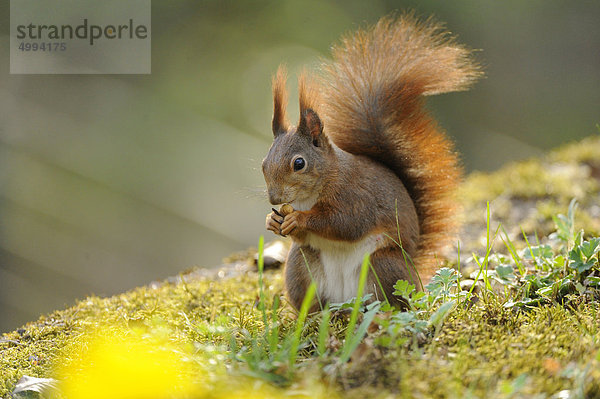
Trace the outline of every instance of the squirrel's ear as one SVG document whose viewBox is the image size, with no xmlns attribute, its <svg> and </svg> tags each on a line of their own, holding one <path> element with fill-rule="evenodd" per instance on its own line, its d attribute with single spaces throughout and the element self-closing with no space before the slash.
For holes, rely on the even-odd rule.
<svg viewBox="0 0 600 399">
<path fill-rule="evenodd" d="M 316 112 L 309 108 L 303 111 L 301 115 L 300 121 L 298 126 L 297 131 L 302 133 L 309 134 L 313 140 L 321 141 L 323 137 L 323 125 L 319 117 Z"/>
<path fill-rule="evenodd" d="M 317 146 L 327 142 L 326 138 L 323 134 L 323 124 L 317 113 L 313 110 L 319 102 L 319 90 L 313 79 L 308 75 L 306 71 L 302 71 L 298 78 L 299 89 L 300 120 L 298 126 L 297 131 L 311 136 L 313 143 Z"/>
<path fill-rule="evenodd" d="M 272 87 L 274 102 L 274 110 L 272 124 L 273 133 L 275 137 L 287 131 L 289 127 L 289 124 L 286 117 L 287 93 L 286 86 L 287 74 L 285 66 L 280 65 L 272 80 Z"/>
</svg>

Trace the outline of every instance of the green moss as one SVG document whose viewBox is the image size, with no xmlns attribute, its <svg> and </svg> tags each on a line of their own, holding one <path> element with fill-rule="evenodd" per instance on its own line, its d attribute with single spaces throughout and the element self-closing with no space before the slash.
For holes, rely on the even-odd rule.
<svg viewBox="0 0 600 399">
<path fill-rule="evenodd" d="M 510 397 L 506 392 L 517 388 L 522 397 L 543 393 L 552 394 L 567 389 L 575 391 L 580 388 L 587 392 L 597 389 L 600 379 L 600 373 L 592 370 L 600 366 L 600 344 L 596 338 L 599 328 L 597 316 L 599 308 L 597 303 L 584 305 L 575 310 L 568 310 L 560 306 L 544 307 L 528 313 L 514 313 L 490 302 L 483 306 L 457 310 L 446 322 L 444 327 L 431 343 L 419 348 L 413 347 L 387 353 L 384 360 L 364 367 L 382 367 L 374 372 L 378 376 L 369 383 L 378 387 L 378 396 L 384 397 L 393 393 L 399 393 L 408 398 L 430 397 L 437 398 L 472 397 Z M 349 391 L 350 397 L 364 397 L 365 389 L 359 387 Z M 527 383 L 520 387 L 511 386 L 521 378 Z M 584 382 L 576 377 L 587 372 L 587 377 Z"/>
<path fill-rule="evenodd" d="M 90 297 L 71 308 L 45 316 L 17 331 L 3 335 L 0 345 L 0 369 L 2 373 L 0 380 L 0 397 L 6 396 L 21 376 L 47 377 L 58 361 L 67 363 L 70 359 L 70 351 L 82 343 L 75 341 L 84 334 L 103 325 L 122 330 L 153 327 L 158 319 L 170 331 L 171 339 L 180 343 L 199 342 L 217 344 L 222 337 L 217 337 L 204 327 L 226 319 L 228 328 L 255 330 L 263 327 L 254 309 L 257 293 L 256 274 L 239 274 L 232 278 L 203 278 L 175 284 L 164 284 L 152 287 L 142 287 L 126 293 L 108 298 Z M 271 296 L 281 292 L 281 278 L 279 274 L 267 273 L 267 293 Z"/>
<path fill-rule="evenodd" d="M 599 160 L 598 152 L 600 149 L 600 135 L 593 135 L 578 142 L 567 144 L 553 151 L 549 154 L 549 158 L 551 161 L 571 163 L 572 162 L 598 164 Z"/>
<path fill-rule="evenodd" d="M 596 165 L 600 165 L 600 137 L 595 136 L 586 139 L 579 143 L 571 144 L 553 151 L 545 157 L 540 159 L 534 159 L 510 164 L 493 173 L 487 173 L 475 172 L 469 176 L 461 191 L 461 197 L 465 202 L 466 206 L 492 201 L 500 195 L 521 199 L 529 199 L 552 198 L 556 201 L 568 203 L 574 197 L 581 199 L 587 198 L 591 194 L 597 194 L 600 188 L 596 171 Z"/>
<path fill-rule="evenodd" d="M 263 314 L 258 309 L 258 274 L 250 268 L 233 268 L 205 276 L 198 272 L 192 272 L 170 282 L 140 288 L 108 298 L 90 297 L 71 308 L 53 313 L 3 336 L 0 342 L 0 397 L 6 397 L 22 375 L 50 377 L 58 366 L 74 362 L 89 342 L 88 332 L 102 330 L 107 334 L 112 330 L 127 334 L 135 330 L 164 335 L 185 354 L 198 374 L 202 368 L 203 384 L 228 393 L 262 379 L 282 388 L 269 393 L 273 397 L 300 392 L 331 396 L 326 387 L 314 393 L 315 387 L 328 386 L 350 398 L 399 396 L 421 398 L 484 397 L 488 398 L 529 397 L 539 394 L 549 397 L 563 389 L 588 398 L 600 394 L 600 309 L 598 303 L 582 297 L 565 306 L 557 303 L 526 311 L 506 309 L 497 296 L 489 295 L 470 306 L 459 305 L 438 331 L 414 335 L 394 346 L 375 345 L 377 338 L 387 334 L 382 330 L 372 331 L 347 364 L 340 364 L 331 354 L 315 360 L 320 315 L 310 317 L 304 329 L 297 374 L 291 373 L 287 365 L 277 360 L 267 346 L 278 346 L 294 328 L 295 312 L 285 303 L 275 311 L 276 340 L 269 342 L 255 339 L 265 333 Z M 463 245 L 463 253 L 482 252 L 481 239 L 485 234 L 485 201 L 490 200 L 494 222 L 502 222 L 513 240 L 518 238 L 522 226 L 527 233 L 537 232 L 541 241 L 553 228 L 552 216 L 565 212 L 570 199 L 577 196 L 580 206 L 575 220 L 591 234 L 600 233 L 598 199 L 600 192 L 596 165 L 600 165 L 600 139 L 591 137 L 580 144 L 567 146 L 540 160 L 532 160 L 507 166 L 496 173 L 471 175 L 465 184 L 462 195 L 466 210 L 466 230 L 469 241 Z M 283 294 L 281 272 L 265 272 L 265 294 L 268 309 Z M 341 345 L 346 333 L 343 316 L 332 321 L 327 346 L 331 351 Z M 246 357 L 253 354 L 262 354 L 255 359 Z"/>
<path fill-rule="evenodd" d="M 402 347 L 382 349 L 375 358 L 367 356 L 331 371 L 320 372 L 306 368 L 307 376 L 325 382 L 333 376 L 338 389 L 347 388 L 347 397 L 380 397 L 401 392 L 407 397 L 463 397 L 471 394 L 477 397 L 503 397 L 519 377 L 524 376 L 526 383 L 518 389 L 521 394 L 552 393 L 567 389 L 582 389 L 587 392 L 600 386 L 600 377 L 598 373 L 600 345 L 596 337 L 600 332 L 598 303 L 584 303 L 571 310 L 559 305 L 544 307 L 528 312 L 515 312 L 506 309 L 492 299 L 469 308 L 460 308 L 451 315 L 437 335 L 422 347 L 410 343 Z M 101 323 L 125 330 L 141 326 L 150 327 L 159 319 L 168 327 L 170 339 L 182 343 L 193 342 L 218 345 L 222 336 L 207 327 L 220 324 L 236 331 L 243 329 L 255 331 L 263 328 L 260 313 L 255 308 L 257 293 L 257 274 L 250 272 L 233 278 L 212 280 L 204 279 L 187 283 L 167 284 L 154 288 L 142 288 L 110 298 L 89 298 L 72 308 L 52 314 L 26 326 L 24 334 L 14 332 L 3 336 L 20 344 L 4 343 L 0 346 L 1 353 L 0 366 L 3 371 L 1 395 L 5 397 L 22 374 L 47 377 L 54 361 L 68 362 L 70 354 L 76 352 L 82 332 Z M 279 273 L 266 273 L 267 296 L 281 295 L 281 279 Z M 293 322 L 293 314 L 288 309 L 280 315 L 283 322 Z M 344 331 L 336 320 L 338 337 Z M 586 372 L 586 379 L 578 378 Z M 39 360 L 34 364 L 32 356 Z"/>
<path fill-rule="evenodd" d="M 594 136 L 586 139 L 579 143 L 571 144 L 558 149 L 541 158 L 508 164 L 496 172 L 490 173 L 477 172 L 470 175 L 460 189 L 459 198 L 465 209 L 463 234 L 461 234 L 461 246 L 466 253 L 470 253 L 480 247 L 485 231 L 486 202 L 490 202 L 494 228 L 500 221 L 519 248 L 526 246 L 522 236 L 522 230 L 530 237 L 536 235 L 541 238 L 554 230 L 553 216 L 565 212 L 571 199 L 576 198 L 579 204 L 576 220 L 576 228 L 585 230 L 588 235 L 600 235 L 600 144 L 600 136 Z M 500 242 L 495 249 L 502 249 Z"/>
</svg>

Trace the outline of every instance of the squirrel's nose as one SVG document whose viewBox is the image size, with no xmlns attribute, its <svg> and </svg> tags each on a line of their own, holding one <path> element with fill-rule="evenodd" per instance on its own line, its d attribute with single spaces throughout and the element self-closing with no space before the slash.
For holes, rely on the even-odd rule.
<svg viewBox="0 0 600 399">
<path fill-rule="evenodd" d="M 268 189 L 269 202 L 273 205 L 278 205 L 283 203 L 284 202 L 281 197 L 280 193 L 275 192 L 275 190 L 271 189 L 269 191 Z"/>
<path fill-rule="evenodd" d="M 278 205 L 283 203 L 284 201 L 283 202 L 280 198 L 271 196 L 269 194 L 269 202 L 273 205 Z"/>
</svg>

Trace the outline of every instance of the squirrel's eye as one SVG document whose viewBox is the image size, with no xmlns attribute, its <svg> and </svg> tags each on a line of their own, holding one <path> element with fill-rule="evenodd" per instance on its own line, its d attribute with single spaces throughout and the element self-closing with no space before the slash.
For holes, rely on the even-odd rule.
<svg viewBox="0 0 600 399">
<path fill-rule="evenodd" d="M 306 164 L 305 160 L 301 157 L 299 157 L 295 159 L 293 163 L 293 167 L 294 171 L 299 171 L 303 169 L 306 165 Z"/>
</svg>

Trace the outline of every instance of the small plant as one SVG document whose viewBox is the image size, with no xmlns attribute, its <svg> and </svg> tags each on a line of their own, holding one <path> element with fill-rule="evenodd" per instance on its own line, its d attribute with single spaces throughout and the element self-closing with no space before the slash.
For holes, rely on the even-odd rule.
<svg viewBox="0 0 600 399">
<path fill-rule="evenodd" d="M 279 301 L 269 304 L 264 291 L 262 251 L 263 242 L 262 237 L 259 243 L 258 270 L 258 302 L 256 308 L 260 313 L 264 328 L 257 333 L 239 330 L 237 339 L 230 335 L 232 358 L 248 368 L 244 373 L 280 385 L 285 385 L 292 381 L 302 360 L 316 356 L 333 365 L 341 366 L 349 361 L 360 344 L 369 333 L 375 335 L 377 345 L 387 347 L 401 345 L 410 335 L 414 338 L 433 334 L 439 330 L 444 320 L 460 299 L 467 297 L 467 293 L 460 293 L 458 286 L 460 275 L 455 269 L 441 268 L 426 287 L 426 291 L 417 291 L 414 285 L 402 280 L 396 283 L 393 294 L 402 297 L 407 305 L 407 310 L 401 311 L 390 307 L 387 300 L 383 303 L 372 298 L 372 294 L 363 295 L 368 273 L 372 269 L 368 254 L 364 257 L 360 272 L 357 296 L 346 302 L 327 305 L 321 313 L 309 315 L 308 310 L 315 300 L 317 289 L 314 281 L 310 286 L 295 321 L 279 318 Z M 347 315 L 347 322 L 339 318 L 332 320 L 332 313 Z M 331 346 L 331 340 L 340 344 Z"/>
<path fill-rule="evenodd" d="M 552 302 L 565 303 L 575 295 L 587 295 L 596 298 L 599 294 L 597 289 L 599 280 L 600 268 L 598 257 L 600 250 L 600 238 L 590 238 L 584 241 L 584 231 L 575 231 L 575 211 L 578 203 L 573 199 L 569 204 L 567 216 L 560 214 L 553 218 L 557 230 L 549 236 L 549 241 L 558 241 L 558 251 L 548 244 L 530 245 L 525 235 L 527 247 L 518 253 L 509 241 L 505 240 L 506 247 L 511 254 L 514 263 L 506 265 L 499 265 L 496 269 L 497 275 L 503 274 L 507 278 L 500 278 L 500 282 L 513 291 L 513 295 L 504 305 L 509 308 L 518 308 L 525 309 Z M 513 279 L 508 268 L 519 269 L 519 278 Z"/>
<path fill-rule="evenodd" d="M 372 294 L 362 296 L 370 267 L 369 256 L 365 256 L 361 267 L 357 297 L 344 303 L 327 306 L 320 314 L 309 315 L 308 312 L 316 297 L 317 289 L 314 281 L 309 287 L 295 321 L 278 319 L 279 300 L 274 299 L 272 306 L 268 305 L 264 292 L 262 251 L 263 245 L 263 237 L 259 241 L 258 272 L 258 285 L 259 291 L 257 308 L 261 313 L 264 327 L 259 334 L 253 334 L 247 331 L 240 331 L 242 345 L 238 345 L 237 340 L 232 338 L 230 346 L 233 358 L 247 366 L 249 370 L 245 373 L 279 385 L 285 385 L 293 379 L 300 358 L 315 354 L 324 359 L 328 354 L 328 341 L 330 337 L 331 313 L 350 310 L 349 320 L 344 329 L 345 331 L 341 347 L 329 353 L 330 360 L 340 364 L 346 363 L 366 335 L 370 325 L 382 304 L 378 301 L 369 302 Z M 320 318 L 318 325 L 313 323 Z M 317 339 L 312 339 L 315 334 Z"/>
<path fill-rule="evenodd" d="M 438 331 L 444 320 L 455 306 L 460 295 L 456 292 L 460 275 L 456 270 L 448 268 L 440 268 L 426 287 L 426 291 L 417 291 L 415 285 L 400 279 L 394 286 L 394 295 L 402 297 L 406 303 L 407 309 L 403 311 L 394 310 L 389 317 L 381 317 L 376 320 L 383 328 L 386 333 L 378 337 L 377 342 L 383 346 L 398 346 L 408 342 L 410 337 L 415 338 L 424 336 L 431 330 Z"/>
<path fill-rule="evenodd" d="M 476 294 L 484 305 L 492 300 L 508 309 L 524 310 L 552 303 L 566 303 L 574 298 L 599 297 L 600 269 L 598 258 L 600 253 L 600 238 L 583 239 L 584 233 L 576 230 L 574 217 L 577 204 L 572 200 L 567 215 L 555 216 L 556 231 L 547 242 L 531 245 L 525 235 L 526 247 L 519 251 L 501 225 L 493 232 L 490 227 L 491 211 L 487 205 L 487 237 L 484 257 L 473 254 L 473 260 L 479 267 L 471 276 L 481 283 L 480 292 L 474 293 L 475 283 L 467 292 L 460 289 L 461 273 L 453 268 L 445 267 L 439 269 L 422 291 L 406 281 L 400 280 L 394 285 L 393 295 L 401 297 L 407 308 L 402 311 L 390 307 L 387 297 L 383 302 L 374 299 L 372 294 L 363 295 L 368 271 L 374 272 L 367 256 L 362 261 L 357 296 L 346 302 L 321 306 L 325 309 L 315 314 L 308 314 L 308 310 L 318 298 L 316 285 L 312 282 L 295 321 L 281 316 L 281 308 L 277 295 L 270 303 L 265 292 L 262 263 L 262 237 L 259 246 L 258 268 L 259 272 L 257 309 L 265 326 L 257 332 L 239 331 L 236 339 L 231 333 L 233 358 L 237 360 L 246 373 L 278 385 L 286 385 L 295 380 L 297 374 L 311 358 L 318 357 L 325 370 L 337 370 L 353 359 L 353 354 L 369 335 L 371 344 L 381 349 L 423 345 L 440 334 L 446 319 L 457 307 L 467 310 L 478 301 L 472 299 Z M 493 253 L 492 247 L 500 232 L 508 254 Z M 517 379 L 514 384 L 504 386 L 515 390 Z M 460 254 L 457 266 L 460 270 Z"/>
<path fill-rule="evenodd" d="M 192 377 L 193 392 L 222 392 L 221 397 L 246 397 L 256 389 L 261 397 L 290 396 L 290 392 L 307 391 L 305 397 L 331 397 L 325 387 L 349 389 L 365 382 L 363 375 L 383 372 L 384 377 L 375 381 L 395 393 L 399 381 L 410 381 L 409 391 L 418 377 L 430 372 L 457 383 L 456 392 L 448 391 L 444 384 L 442 397 L 466 397 L 473 390 L 473 397 L 529 397 L 531 386 L 552 380 L 545 392 L 552 392 L 555 386 L 578 397 L 592 397 L 599 377 L 600 352 L 598 348 L 598 301 L 600 297 L 600 237 L 590 237 L 575 229 L 574 210 L 577 204 L 572 202 L 567 216 L 557 215 L 556 233 L 518 249 L 501 226 L 494 232 L 490 228 L 491 212 L 488 207 L 488 236 L 484 255 L 472 258 L 479 268 L 472 273 L 479 290 L 461 291 L 461 273 L 451 267 L 440 268 L 421 292 L 414 284 L 400 280 L 394 286 L 393 295 L 400 297 L 406 306 L 404 310 L 392 309 L 386 301 L 380 302 L 371 294 L 365 294 L 366 275 L 373 270 L 367 255 L 363 260 L 356 297 L 346 302 L 324 306 L 322 312 L 308 313 L 319 302 L 317 285 L 311 283 L 299 311 L 295 313 L 280 299 L 277 275 L 263 270 L 263 239 L 259 241 L 258 279 L 252 274 L 240 276 L 246 297 L 224 310 L 223 303 L 216 299 L 211 310 L 186 304 L 185 298 L 207 301 L 203 293 L 229 294 L 231 285 L 221 285 L 226 289 L 212 289 L 225 282 L 198 282 L 178 287 L 183 299 L 175 301 L 179 310 L 160 320 L 161 309 L 157 304 L 149 311 L 143 305 L 116 301 L 115 308 L 130 306 L 128 312 L 114 317 L 109 328 L 99 329 L 107 333 L 113 329 L 122 332 L 125 345 L 114 350 L 115 358 L 128 351 L 127 363 L 142 362 L 145 370 L 158 358 L 153 352 L 169 354 L 162 362 L 172 367 L 158 366 L 148 371 L 151 383 L 158 383 L 163 371 L 178 378 L 182 373 Z M 502 364 L 498 378 L 489 383 L 489 368 L 477 369 L 483 358 Z M 4 342 L 4 352 L 38 345 L 47 335 L 39 335 L 26 346 Z M 89 346 L 80 334 L 71 334 L 75 339 L 70 345 L 89 355 Z M 146 353 L 128 349 L 131 338 L 151 344 Z M 79 351 L 71 351 L 68 372 L 77 377 Z M 505 245 L 505 254 L 492 251 L 492 244 L 499 234 Z M 468 367 L 464 381 L 456 380 L 456 372 Z M 180 380 L 163 379 L 168 389 Z M 116 373 L 111 372 L 128 383 L 129 375 Z M 116 387 L 102 381 L 97 385 L 106 389 Z M 85 373 L 105 367 L 99 362 Z M 192 284 L 203 284 L 204 290 L 194 289 Z M 154 337 L 167 344 L 152 344 Z M 103 308 L 109 302 L 96 298 Z M 426 398 L 429 386 L 421 387 Z M 320 384 L 324 378 L 331 383 Z M 460 256 L 456 268 L 460 270 Z"/>
</svg>

